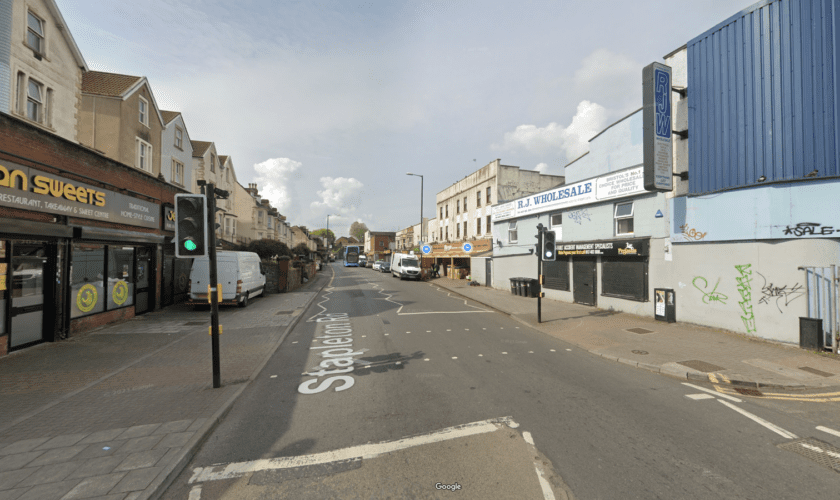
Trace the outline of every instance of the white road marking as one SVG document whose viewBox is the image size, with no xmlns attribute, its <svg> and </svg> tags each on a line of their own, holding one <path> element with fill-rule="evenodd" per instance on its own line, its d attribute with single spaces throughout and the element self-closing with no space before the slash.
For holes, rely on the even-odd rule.
<svg viewBox="0 0 840 500">
<path fill-rule="evenodd" d="M 534 446 L 534 442 L 530 432 L 524 431 L 522 434 L 525 441 L 530 444 Z"/>
<path fill-rule="evenodd" d="M 550 352 L 556 352 L 556 350 L 554 349 L 550 349 Z"/>
<path fill-rule="evenodd" d="M 469 329 L 467 328 L 465 328 L 465 331 L 469 331 Z"/>
<path fill-rule="evenodd" d="M 817 426 L 816 429 L 833 435 L 839 437 L 840 437 L 840 431 L 837 431 L 833 429 L 822 426 Z"/>
<path fill-rule="evenodd" d="M 449 332 L 452 330 L 450 329 L 445 330 L 448 332 Z"/>
<path fill-rule="evenodd" d="M 195 468 L 189 484 L 218 480 L 234 479 L 258 471 L 287 469 L 357 459 L 372 459 L 388 453 L 392 453 L 404 449 L 497 431 L 499 424 L 505 424 L 512 428 L 519 427 L 510 417 L 502 417 L 443 429 L 432 433 L 402 439 L 394 441 L 360 445 L 339 450 L 295 457 L 282 457 L 211 466 L 202 468 Z"/>
<path fill-rule="evenodd" d="M 713 399 L 716 397 L 709 394 L 702 393 L 704 394 L 696 394 L 686 395 L 686 397 L 695 400 Z"/>
<path fill-rule="evenodd" d="M 277 375 L 271 375 L 270 378 L 277 378 Z"/>
<path fill-rule="evenodd" d="M 797 439 L 796 435 L 777 426 L 753 414 L 726 401 L 719 400 L 719 402 L 727 406 L 774 432 L 788 439 Z"/>
<path fill-rule="evenodd" d="M 534 351 L 529 351 L 529 353 L 534 353 Z"/>
<path fill-rule="evenodd" d="M 429 358 L 425 358 L 424 361 L 430 361 L 430 359 Z"/>
<path fill-rule="evenodd" d="M 383 334 L 386 336 L 389 336 L 389 334 L 387 333 Z"/>
<path fill-rule="evenodd" d="M 364 338 L 367 336 L 365 335 L 360 336 L 363 338 Z"/>
<path fill-rule="evenodd" d="M 505 329 L 502 327 L 500 327 L 500 329 Z"/>
<path fill-rule="evenodd" d="M 515 327 L 515 329 L 519 329 L 519 327 Z"/>
<path fill-rule="evenodd" d="M 554 496 L 549 483 L 544 476 L 543 471 L 536 465 L 536 470 L 540 484 L 545 500 L 555 500 L 555 496 Z"/>
<path fill-rule="evenodd" d="M 394 364 L 399 365 L 401 365 L 401 363 L 402 362 L 398 361 Z"/>
<path fill-rule="evenodd" d="M 505 352 L 502 352 L 502 354 L 506 354 L 505 355 L 509 353 Z"/>
<path fill-rule="evenodd" d="M 566 351 L 572 351 L 572 349 L 566 349 Z"/>
<path fill-rule="evenodd" d="M 807 443 L 800 443 L 800 446 L 804 447 L 813 451 L 815 451 L 820 453 L 824 453 L 835 458 L 840 458 L 840 454 L 839 453 L 823 450 L 823 449 L 816 446 L 811 445 Z"/>
<path fill-rule="evenodd" d="M 453 359 L 458 359 L 458 357 L 456 356 L 454 357 L 451 358 Z"/>
<path fill-rule="evenodd" d="M 200 485 L 193 487 L 189 494 L 188 500 L 200 500 L 201 494 L 201 485 Z"/>
<path fill-rule="evenodd" d="M 431 331 L 426 331 L 426 333 L 431 333 Z"/>
<path fill-rule="evenodd" d="M 713 395 L 717 397 L 726 399 L 735 402 L 739 403 L 744 402 L 737 398 L 724 394 L 689 383 L 683 383 L 681 384 Z"/>
<path fill-rule="evenodd" d="M 483 354 L 478 354 L 479 357 L 483 357 Z"/>
<path fill-rule="evenodd" d="M 294 341 L 291 343 L 296 344 L 298 343 L 298 341 Z"/>
</svg>

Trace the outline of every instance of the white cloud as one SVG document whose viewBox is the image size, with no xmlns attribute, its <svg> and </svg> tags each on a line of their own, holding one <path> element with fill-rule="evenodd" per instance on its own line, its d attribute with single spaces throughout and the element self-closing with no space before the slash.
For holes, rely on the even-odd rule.
<svg viewBox="0 0 840 500">
<path fill-rule="evenodd" d="M 533 169 L 541 173 L 545 173 L 543 172 L 548 168 L 548 164 L 546 163 L 540 163 Z"/>
<path fill-rule="evenodd" d="M 257 175 L 255 179 L 261 196 L 269 200 L 272 206 L 276 208 L 283 214 L 289 214 L 289 210 L 296 206 L 294 198 L 295 191 L 294 186 L 300 175 L 296 173 L 302 165 L 300 162 L 285 158 L 273 158 L 254 165 Z"/>
<path fill-rule="evenodd" d="M 336 178 L 328 177 L 321 177 L 320 179 L 323 189 L 316 192 L 321 199 L 321 201 L 312 202 L 310 206 L 314 209 L 326 208 L 335 211 L 341 211 L 346 213 L 355 211 L 361 201 L 360 192 L 363 186 L 361 182 L 354 178 L 348 178 L 340 177 Z"/>
<path fill-rule="evenodd" d="M 605 49 L 597 49 L 582 60 L 580 67 L 574 73 L 573 80 L 575 89 L 589 99 L 599 101 L 614 114 L 623 116 L 639 107 L 641 101 L 642 79 L 642 64 L 625 55 L 612 52 Z"/>
<path fill-rule="evenodd" d="M 607 117 L 606 109 L 598 104 L 587 101 L 582 101 L 578 104 L 576 113 L 567 127 L 563 127 L 554 121 L 543 127 L 539 127 L 530 124 L 517 126 L 514 131 L 505 133 L 503 143 L 499 145 L 492 145 L 494 150 L 525 150 L 532 153 L 541 154 L 564 154 L 568 160 L 588 151 L 588 141 L 603 129 L 606 123 Z"/>
</svg>

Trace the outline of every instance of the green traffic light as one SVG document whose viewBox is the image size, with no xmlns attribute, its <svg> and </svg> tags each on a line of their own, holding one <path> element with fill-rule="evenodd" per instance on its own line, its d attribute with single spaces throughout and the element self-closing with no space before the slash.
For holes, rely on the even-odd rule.
<svg viewBox="0 0 840 500">
<path fill-rule="evenodd" d="M 192 251 L 196 250 L 197 246 L 192 240 L 188 240 L 184 242 L 184 246 L 188 251 Z"/>
</svg>

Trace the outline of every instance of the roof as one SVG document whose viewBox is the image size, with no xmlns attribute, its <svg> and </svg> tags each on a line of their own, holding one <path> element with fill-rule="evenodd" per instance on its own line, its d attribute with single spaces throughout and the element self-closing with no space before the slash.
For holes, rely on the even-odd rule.
<svg viewBox="0 0 840 500">
<path fill-rule="evenodd" d="M 66 41 L 76 61 L 76 64 L 85 71 L 88 71 L 89 69 L 70 31 L 67 27 L 67 24 L 56 3 L 54 0 L 46 0 L 45 2 L 48 8 L 56 19 L 58 29 L 62 34 Z"/>
<path fill-rule="evenodd" d="M 193 148 L 193 157 L 200 157 L 204 155 L 209 147 L 212 145 L 212 142 L 199 141 L 191 140 L 191 144 Z"/>
<path fill-rule="evenodd" d="M 95 71 L 87 71 L 82 73 L 82 92 L 84 93 L 117 97 L 123 97 L 129 90 L 137 85 L 143 78 L 142 77 Z"/>
<path fill-rule="evenodd" d="M 160 112 L 164 120 L 164 124 L 168 124 L 178 116 L 182 113 L 175 111 L 173 111 L 161 110 Z"/>
</svg>

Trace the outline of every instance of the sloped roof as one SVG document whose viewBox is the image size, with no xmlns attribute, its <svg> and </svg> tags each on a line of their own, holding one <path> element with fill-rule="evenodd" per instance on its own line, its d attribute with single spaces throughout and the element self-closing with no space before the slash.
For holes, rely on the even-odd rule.
<svg viewBox="0 0 840 500">
<path fill-rule="evenodd" d="M 203 156 L 212 143 L 212 142 L 199 141 L 191 140 L 191 142 L 193 149 L 193 156 L 198 157 Z"/>
<path fill-rule="evenodd" d="M 76 61 L 77 66 L 83 69 L 83 71 L 88 71 L 89 69 L 70 31 L 67 27 L 67 24 L 63 17 L 59 8 L 54 0 L 46 0 L 45 2 L 47 7 L 55 18 L 58 25 L 59 30 L 66 41 Z"/>
<path fill-rule="evenodd" d="M 164 124 L 168 124 L 178 116 L 182 113 L 175 111 L 173 111 L 161 110 L 160 112 L 164 120 Z"/>
<path fill-rule="evenodd" d="M 223 165 L 227 162 L 228 156 L 226 155 L 219 155 L 219 159 L 221 164 Z"/>
<path fill-rule="evenodd" d="M 134 76 L 94 71 L 87 71 L 82 73 L 82 92 L 84 93 L 108 96 L 123 97 L 127 91 L 136 86 L 144 77 Z"/>
</svg>

